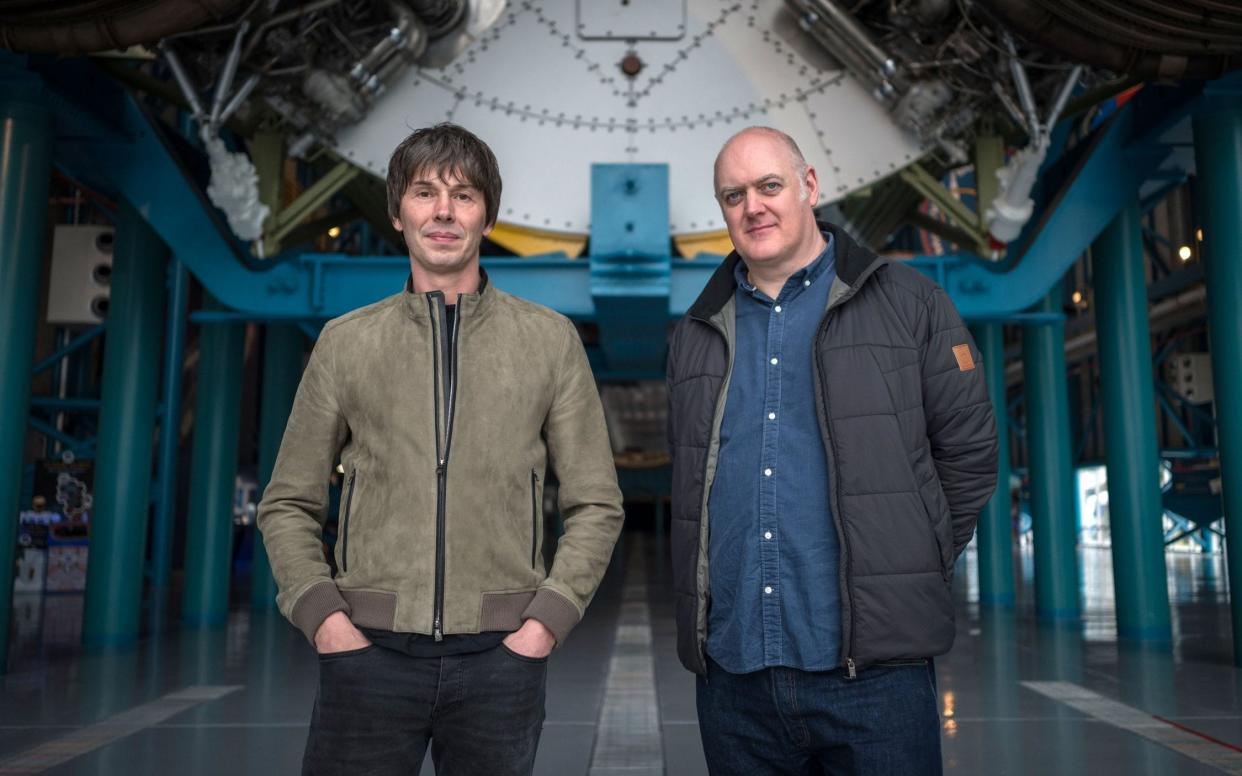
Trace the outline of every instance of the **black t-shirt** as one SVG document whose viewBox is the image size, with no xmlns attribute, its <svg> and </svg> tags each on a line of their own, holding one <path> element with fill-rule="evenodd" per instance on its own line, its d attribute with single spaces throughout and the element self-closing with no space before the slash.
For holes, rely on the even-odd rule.
<svg viewBox="0 0 1242 776">
<path fill-rule="evenodd" d="M 474 634 L 458 634 L 445 636 L 437 643 L 432 635 L 409 633 L 397 633 L 380 629 L 360 628 L 363 634 L 374 644 L 406 654 L 413 657 L 439 657 L 482 652 L 499 646 L 508 633 L 503 631 L 491 631 Z"/>
</svg>

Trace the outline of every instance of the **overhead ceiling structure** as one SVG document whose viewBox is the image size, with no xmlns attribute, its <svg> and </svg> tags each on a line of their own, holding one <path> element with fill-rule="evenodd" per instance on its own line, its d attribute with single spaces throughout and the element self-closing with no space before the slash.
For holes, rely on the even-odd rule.
<svg viewBox="0 0 1242 776">
<path fill-rule="evenodd" d="M 1145 198 L 1186 176 L 1186 117 L 1237 81 L 1151 83 L 1111 121 L 1093 121 L 1092 106 L 1127 89 L 1153 60 L 1167 73 L 1181 56 L 1192 73 L 1210 60 L 1213 73 L 1239 64 L 1215 30 L 1233 30 L 1237 17 L 1223 0 L 1123 4 L 1116 0 L 591 0 L 171 0 L 85 0 L 60 4 L 53 18 L 41 4 L 0 0 L 0 43 L 23 50 L 76 52 L 135 42 L 151 46 L 101 70 L 147 97 L 124 96 L 92 83 L 102 68 L 46 58 L 31 65 L 60 96 L 56 105 L 82 124 L 57 142 L 80 176 L 148 208 L 147 219 L 216 295 L 236 309 L 315 317 L 367 302 L 401 270 L 400 259 L 307 251 L 271 226 L 327 229 L 315 219 L 360 212 L 373 224 L 387 222 L 382 179 L 390 150 L 414 127 L 451 119 L 476 131 L 496 149 L 505 179 L 501 223 L 584 241 L 591 231 L 591 165 L 606 162 L 666 164 L 668 186 L 660 188 L 661 234 L 708 235 L 723 228 L 711 190 L 712 160 L 725 139 L 748 124 L 774 125 L 792 133 L 821 177 L 821 205 L 858 193 L 843 214 L 878 249 L 924 198 L 954 218 L 960 253 L 930 258 L 929 268 L 967 314 L 992 317 L 1024 309 L 1136 191 Z M 513 269 L 527 294 L 586 319 L 594 315 L 595 264 L 546 256 Z M 303 158 L 304 192 L 268 220 L 249 155 L 279 171 L 282 139 L 289 155 Z M 991 207 L 968 207 L 938 179 L 986 146 L 993 152 L 980 181 L 997 181 Z M 1129 46 L 1131 55 L 1089 67 L 1040 37 L 1074 24 L 1097 35 L 1101 47 Z M 1115 30 L 1099 21 L 1111 7 L 1117 19 L 1147 19 L 1150 29 L 1205 7 L 1202 38 L 1151 39 L 1137 21 Z M 674 313 L 701 287 L 702 262 L 671 262 L 663 254 L 659 274 Z M 159 18 L 154 6 L 181 11 L 193 5 L 206 15 Z M 637 260 L 615 272 L 642 280 Z M 1087 10 L 1076 23 L 1061 14 L 1070 6 Z M 118 155 L 118 130 L 135 153 Z M 167 189 L 152 195 L 156 168 Z M 1080 117 L 1070 132 L 1061 114 Z"/>
</svg>

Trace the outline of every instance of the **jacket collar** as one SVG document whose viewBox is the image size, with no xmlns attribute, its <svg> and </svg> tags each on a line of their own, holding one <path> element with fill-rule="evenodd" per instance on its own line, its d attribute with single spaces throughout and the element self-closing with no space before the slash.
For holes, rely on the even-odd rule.
<svg viewBox="0 0 1242 776">
<path fill-rule="evenodd" d="M 835 268 L 837 279 L 853 292 L 867 280 L 875 269 L 887 260 L 878 256 L 866 247 L 858 244 L 841 228 L 823 221 L 816 221 L 820 230 L 832 234 L 835 245 Z M 736 250 L 728 255 L 713 274 L 696 300 L 688 310 L 689 316 L 706 320 L 718 313 L 736 290 L 735 269 L 742 259 Z"/>
<path fill-rule="evenodd" d="M 458 310 L 459 319 L 476 315 L 484 311 L 497 293 L 490 284 L 486 271 L 480 266 L 480 281 L 478 290 L 474 293 L 459 295 Z M 428 299 L 433 293 L 437 294 L 440 292 L 419 292 L 414 289 L 412 274 L 407 276 L 402 295 L 407 315 L 417 321 L 428 320 Z"/>
</svg>

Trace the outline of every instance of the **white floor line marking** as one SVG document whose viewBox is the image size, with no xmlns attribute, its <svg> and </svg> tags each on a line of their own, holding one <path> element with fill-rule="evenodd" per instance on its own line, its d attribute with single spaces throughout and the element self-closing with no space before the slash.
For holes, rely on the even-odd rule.
<svg viewBox="0 0 1242 776">
<path fill-rule="evenodd" d="M 632 774 L 642 772 L 660 776 L 664 771 L 662 738 L 657 701 L 650 612 L 647 600 L 645 541 L 636 536 L 625 549 L 627 553 L 621 612 L 606 680 L 604 697 L 589 774 L 599 776 L 621 771 Z"/>
<path fill-rule="evenodd" d="M 238 686 L 190 686 L 163 696 L 158 699 L 118 713 L 91 725 L 75 729 L 69 733 L 38 745 L 18 754 L 0 759 L 0 774 L 30 774 L 42 772 L 144 729 L 152 727 L 177 714 L 205 702 L 215 700 L 242 688 Z"/>
<path fill-rule="evenodd" d="M 1063 703 L 1082 713 L 1138 735 L 1225 773 L 1242 775 L 1242 748 L 1133 707 L 1105 697 L 1074 683 L 1058 682 L 1024 681 L 1020 683 L 1031 690 Z"/>
</svg>

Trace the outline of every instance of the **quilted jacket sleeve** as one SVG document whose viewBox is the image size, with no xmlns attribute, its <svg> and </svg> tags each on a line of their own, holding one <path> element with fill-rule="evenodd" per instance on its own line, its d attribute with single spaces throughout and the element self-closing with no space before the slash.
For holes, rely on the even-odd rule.
<svg viewBox="0 0 1242 776">
<path fill-rule="evenodd" d="M 997 477 L 997 440 L 993 408 L 987 391 L 981 356 L 968 330 L 947 294 L 938 286 L 925 299 L 921 366 L 923 399 L 931 452 L 952 520 L 954 559 L 960 554 L 971 539 L 979 513 L 994 491 Z"/>
</svg>

